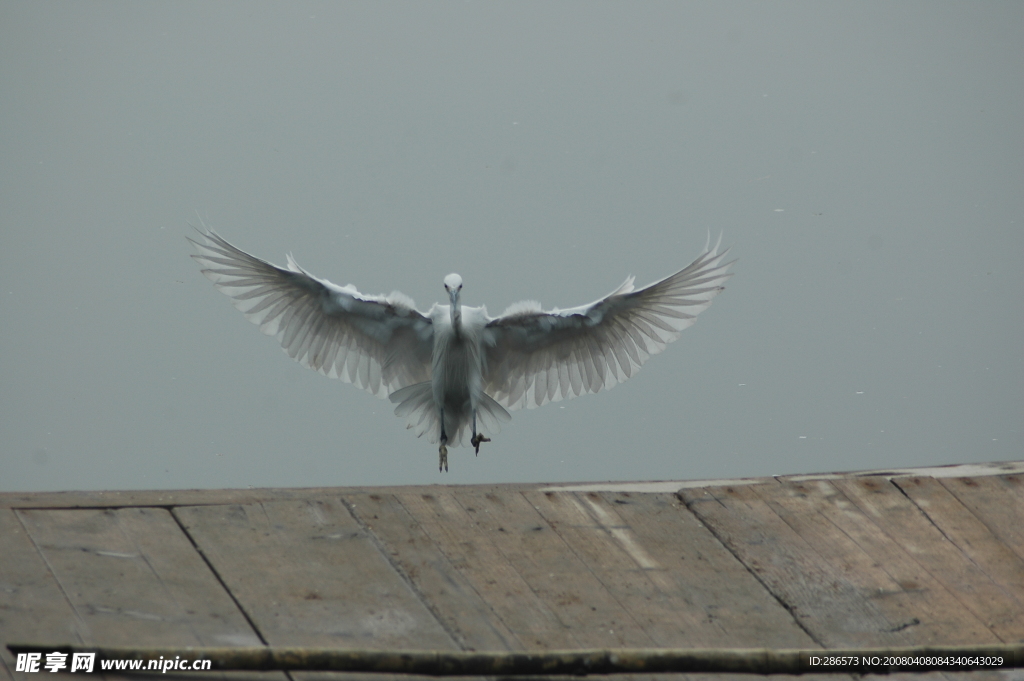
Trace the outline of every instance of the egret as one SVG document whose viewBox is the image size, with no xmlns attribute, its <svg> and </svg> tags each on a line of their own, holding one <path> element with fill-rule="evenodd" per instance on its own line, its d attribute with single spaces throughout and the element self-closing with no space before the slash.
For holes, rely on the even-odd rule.
<svg viewBox="0 0 1024 681">
<path fill-rule="evenodd" d="M 722 289 L 733 261 L 723 262 L 728 250 L 718 253 L 722 237 L 710 248 L 710 234 L 703 253 L 679 272 L 635 291 L 632 276 L 610 294 L 585 306 L 545 311 L 533 300 L 513 304 L 499 317 L 491 318 L 484 307 L 462 306 L 462 277 L 453 273 L 443 278 L 448 303 L 435 303 L 427 313 L 418 311 L 413 300 L 403 294 L 365 295 L 351 285 L 340 286 L 304 271 L 289 253 L 285 267 L 279 267 L 239 249 L 214 232 L 197 230 L 200 239 L 189 239 L 198 251 L 191 256 L 202 266 L 202 271 L 262 333 L 276 337 L 287 354 L 302 365 L 396 403 L 395 414 L 407 419 L 407 428 L 439 445 L 439 469 L 448 470 L 448 447 L 469 443 L 476 451 L 510 419 L 509 410 L 529 408 L 611 388 L 632 376 L 651 356 L 659 353 L 688 327 Z"/>
</svg>

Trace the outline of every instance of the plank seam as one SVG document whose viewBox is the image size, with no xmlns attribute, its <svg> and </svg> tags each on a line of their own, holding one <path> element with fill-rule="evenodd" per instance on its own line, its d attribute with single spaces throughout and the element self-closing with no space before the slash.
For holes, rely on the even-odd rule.
<svg viewBox="0 0 1024 681">
<path fill-rule="evenodd" d="M 1012 553 L 1024 560 L 1024 554 L 1021 554 L 1012 543 L 1005 540 L 1002 536 L 998 526 L 993 527 L 977 510 L 966 503 L 957 493 L 955 489 L 940 480 L 939 483 L 944 488 L 973 516 L 983 525 L 987 528 L 990 533 Z M 1004 486 L 1007 483 L 1003 482 Z"/>
<path fill-rule="evenodd" d="M 79 626 L 75 628 L 75 634 L 81 643 L 85 642 L 82 634 L 83 632 L 91 634 L 89 627 L 84 618 L 69 596 L 65 587 L 61 582 L 49 560 L 36 541 L 21 515 L 18 509 L 13 509 L 15 516 L 28 537 L 40 558 L 46 566 L 46 568 L 77 620 Z"/>
<path fill-rule="evenodd" d="M 989 572 L 944 531 L 926 510 L 919 505 L 915 501 L 896 481 L 890 481 L 911 504 L 920 511 L 929 522 L 941 535 L 947 541 L 968 561 L 977 568 L 980 573 L 990 580 L 993 586 L 1001 592 L 1006 593 L 1004 587 L 993 579 Z M 987 531 L 992 534 L 991 528 L 980 518 L 956 495 L 951 492 L 949 493 L 966 512 L 976 518 Z M 1005 642 L 1001 636 L 986 625 L 987 629 L 1000 641 Z M 962 603 L 956 593 L 946 590 L 956 600 Z M 984 619 L 976 616 L 985 626 Z M 970 607 L 964 604 L 965 609 L 971 611 Z M 925 566 L 922 566 L 926 571 L 930 573 Z M 1014 594 L 1008 594 L 1012 598 Z"/>
<path fill-rule="evenodd" d="M 792 522 L 783 515 L 780 510 L 785 511 L 784 506 L 777 501 L 758 494 L 756 487 L 754 492 L 774 515 L 791 531 L 806 544 L 808 552 L 818 557 L 828 573 L 835 574 L 836 569 L 831 560 L 817 549 Z M 877 631 L 887 633 L 894 633 L 902 631 L 910 626 L 916 626 L 921 623 L 915 618 L 905 622 L 893 622 L 884 611 L 876 607 L 870 599 L 864 599 L 863 604 L 868 612 L 873 616 L 886 623 L 886 627 Z M 822 519 L 849 540 L 856 549 L 866 556 L 871 557 L 870 553 L 862 547 L 860 543 L 833 520 L 816 508 L 813 514 Z M 882 566 L 881 570 L 892 583 L 898 585 L 898 581 Z M 842 494 L 830 481 L 822 481 L 837 493 Z M 780 490 L 782 484 L 780 480 Z"/>
<path fill-rule="evenodd" d="M 594 570 L 588 561 L 581 555 L 567 538 L 560 533 L 555 525 L 527 498 L 523 492 L 518 493 L 548 527 L 563 545 L 587 571 L 591 576 L 605 591 L 608 597 L 615 603 L 634 625 L 647 639 L 653 645 L 655 639 L 643 624 L 639 621 L 635 615 Z M 608 527 L 600 520 L 585 506 L 576 493 L 569 493 L 576 501 L 579 510 L 596 523 L 601 530 L 613 543 L 626 553 L 629 559 L 641 569 L 641 573 L 656 591 L 658 586 L 653 583 L 647 575 L 642 572 L 644 568 L 640 565 L 635 557 L 624 550 L 621 541 L 614 537 Z"/>
<path fill-rule="evenodd" d="M 267 640 L 243 605 L 227 585 L 219 572 L 188 530 L 176 512 L 176 507 L 168 507 L 171 516 L 189 542 L 226 593 L 264 646 L 270 645 Z M 283 672 L 291 681 L 295 681 L 289 671 Z"/>
<path fill-rule="evenodd" d="M 359 516 L 355 510 L 354 506 L 346 497 L 340 497 L 340 500 L 354 521 L 367 536 L 378 552 L 391 567 L 435 620 L 441 628 L 460 649 L 465 651 L 469 649 L 461 633 L 448 625 L 437 608 L 433 604 L 417 586 L 411 577 L 392 557 L 384 542 Z"/>
<path fill-rule="evenodd" d="M 488 623 L 492 630 L 503 642 L 508 650 L 520 650 L 525 648 L 517 633 L 502 617 L 496 608 L 461 569 L 455 566 L 455 561 L 450 552 L 445 550 L 442 542 L 431 534 L 428 524 L 421 522 L 413 509 L 408 504 L 401 495 L 393 494 L 395 501 L 411 518 L 415 520 L 426 538 L 432 542 L 438 553 L 456 576 L 464 582 L 465 587 L 473 593 L 479 602 L 502 628 L 507 632 L 508 636 L 492 624 Z"/>
<path fill-rule="evenodd" d="M 510 559 L 507 551 L 503 549 L 501 543 L 496 542 L 485 534 L 481 534 L 482 540 L 491 546 L 496 554 L 500 557 L 509 571 L 515 574 L 533 597 L 538 605 L 549 615 L 551 620 L 559 625 L 567 636 L 572 639 L 574 647 L 582 647 L 571 625 L 562 618 L 557 611 L 548 607 L 548 599 L 538 592 L 536 587 Z M 454 492 L 449 492 L 450 500 L 458 506 L 462 514 L 470 519 L 470 513 L 462 499 Z M 469 521 L 471 525 L 479 529 L 480 523 L 474 518 Z M 496 617 L 504 623 L 497 611 L 492 607 Z M 526 500 L 531 509 L 536 513 L 536 509 Z M 516 491 L 512 493 L 520 493 Z"/>
<path fill-rule="evenodd" d="M 919 510 L 938 531 L 940 535 L 975 567 L 995 589 L 1013 599 L 1017 599 L 1014 594 L 1008 592 L 1006 588 L 994 580 L 985 568 L 949 536 L 945 532 L 926 510 L 911 498 L 897 480 L 889 480 L 899 492 L 914 508 Z M 1008 642 L 986 624 L 980 613 L 974 611 L 971 605 L 962 600 L 959 594 L 945 586 L 944 582 L 932 574 L 928 566 L 919 562 L 912 554 L 910 558 L 919 563 L 926 572 L 957 602 L 962 604 L 965 610 L 971 612 L 982 626 L 998 640 L 1004 643 Z M 940 480 L 932 478 L 966 511 L 978 521 L 994 537 L 992 530 L 972 509 L 944 486 Z"/>
<path fill-rule="evenodd" d="M 927 511 L 927 510 L 919 505 L 895 479 L 889 481 L 916 509 L 917 507 L 931 525 L 940 533 L 942 537 L 952 545 L 957 547 L 963 553 L 962 549 L 957 545 L 935 521 Z M 962 502 L 958 497 L 956 501 L 970 513 L 974 515 Z M 966 554 L 963 555 L 974 563 Z M 981 568 L 975 563 L 977 567 Z"/>
<path fill-rule="evenodd" d="M 785 611 L 789 613 L 795 624 L 815 643 L 823 649 L 827 648 L 818 637 L 800 621 L 791 607 L 775 593 L 773 589 L 748 565 L 742 559 L 739 554 L 731 548 L 708 518 L 703 517 L 678 491 L 675 495 L 679 500 L 707 529 L 719 544 L 740 564 Z M 712 497 L 715 502 L 724 505 L 720 500 Z"/>
<path fill-rule="evenodd" d="M 906 560 L 915 565 L 934 582 L 935 587 L 945 593 L 953 602 L 957 603 L 984 629 L 1001 641 L 981 617 L 959 599 L 956 593 L 950 590 L 942 579 L 931 571 L 928 566 L 920 561 L 902 545 L 898 539 L 893 537 L 871 517 L 868 512 L 842 490 L 837 488 L 831 481 L 824 481 L 835 493 L 856 509 L 866 522 L 871 523 L 882 536 L 893 542 L 896 551 L 903 555 Z M 869 559 L 874 560 L 872 552 L 832 518 L 819 510 L 815 512 Z M 885 631 L 889 633 L 896 633 L 921 624 L 921 619 L 916 616 L 909 620 L 895 625 Z M 889 580 L 902 589 L 898 575 L 891 571 L 888 564 L 878 561 L 877 568 Z M 902 493 L 895 481 L 891 479 L 887 481 L 892 484 Z M 886 615 L 880 612 L 878 616 L 888 619 Z M 943 532 L 943 538 L 948 539 Z M 913 503 L 913 499 L 907 499 Z"/>
</svg>

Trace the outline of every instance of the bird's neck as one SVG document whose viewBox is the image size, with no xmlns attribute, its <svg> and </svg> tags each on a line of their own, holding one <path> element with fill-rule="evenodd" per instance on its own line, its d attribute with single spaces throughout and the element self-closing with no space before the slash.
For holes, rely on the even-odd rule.
<svg viewBox="0 0 1024 681">
<path fill-rule="evenodd" d="M 453 335 L 455 339 L 461 339 L 462 335 L 461 320 L 461 306 L 458 302 L 454 302 L 451 306 L 450 311 L 450 318 Z"/>
</svg>

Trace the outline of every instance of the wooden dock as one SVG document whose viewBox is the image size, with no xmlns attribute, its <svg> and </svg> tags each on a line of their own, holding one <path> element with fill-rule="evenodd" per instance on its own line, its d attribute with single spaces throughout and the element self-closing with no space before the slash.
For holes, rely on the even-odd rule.
<svg viewBox="0 0 1024 681">
<path fill-rule="evenodd" d="M 796 648 L 1006 643 L 1024 641 L 1024 461 L 1000 464 L 724 481 L 591 484 L 0 494 L 0 643 L 33 642 L 120 646 L 322 646 L 377 649 L 508 650 L 627 647 L 751 647 Z M 17 671 L 5 647 L 0 652 L 0 679 L 37 677 Z M 1019 672 L 930 673 L 935 677 L 1021 678 Z M 284 679 L 282 672 L 222 676 Z"/>
</svg>

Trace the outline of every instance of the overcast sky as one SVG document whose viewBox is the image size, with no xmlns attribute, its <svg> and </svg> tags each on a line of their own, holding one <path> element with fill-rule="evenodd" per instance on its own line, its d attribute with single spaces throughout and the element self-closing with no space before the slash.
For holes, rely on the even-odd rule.
<svg viewBox="0 0 1024 681">
<path fill-rule="evenodd" d="M 0 9 L 0 490 L 186 488 L 722 478 L 1021 459 L 1024 448 L 1024 3 L 926 2 L 769 3 L 589 2 L 277 3 L 3 2 Z M 451 450 L 451 473 L 438 474 L 436 446 L 412 436 L 387 402 L 299 366 L 244 318 L 198 271 L 185 237 L 198 217 L 238 246 L 278 264 L 289 250 L 306 270 L 368 293 L 405 292 L 424 309 L 443 297 L 442 277 L 453 270 L 463 274 L 463 302 L 498 312 L 521 298 L 563 308 L 595 300 L 635 274 L 639 285 L 670 274 L 697 256 L 709 231 L 734 247 L 735 275 L 699 322 L 625 384 L 609 391 L 518 413 L 477 459 L 465 448 Z"/>
</svg>

